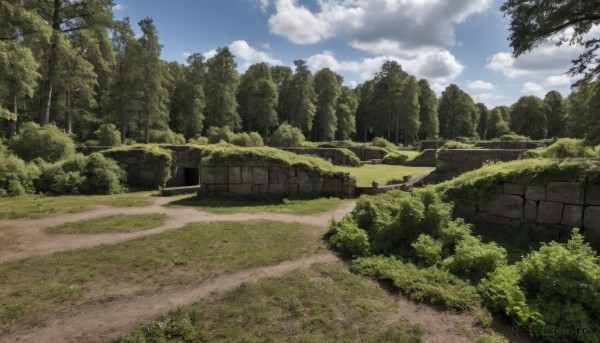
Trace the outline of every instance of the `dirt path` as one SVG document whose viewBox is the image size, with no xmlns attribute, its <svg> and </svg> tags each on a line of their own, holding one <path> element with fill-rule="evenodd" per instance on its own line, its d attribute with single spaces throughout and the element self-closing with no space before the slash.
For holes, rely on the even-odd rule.
<svg viewBox="0 0 600 343">
<path fill-rule="evenodd" d="M 156 198 L 153 205 L 142 207 L 119 208 L 100 206 L 91 211 L 73 214 L 65 214 L 52 217 L 39 219 L 9 220 L 0 221 L 0 227 L 8 227 L 7 232 L 11 233 L 15 240 L 16 250 L 0 251 L 0 263 L 36 256 L 44 256 L 56 252 L 96 246 L 103 244 L 116 244 L 127 240 L 159 233 L 169 230 L 180 228 L 190 223 L 197 222 L 232 221 L 267 220 L 286 222 L 297 222 L 319 226 L 325 228 L 332 217 L 339 219 L 354 207 L 354 203 L 350 202 L 330 211 L 317 214 L 300 216 L 296 215 L 264 213 L 215 214 L 196 210 L 192 208 L 170 208 L 161 206 L 173 200 L 172 198 Z M 66 223 L 119 214 L 133 215 L 140 214 L 153 214 L 160 213 L 165 214 L 167 218 L 162 226 L 149 230 L 127 233 L 85 234 L 70 234 L 62 235 L 45 233 L 46 228 Z"/>
</svg>

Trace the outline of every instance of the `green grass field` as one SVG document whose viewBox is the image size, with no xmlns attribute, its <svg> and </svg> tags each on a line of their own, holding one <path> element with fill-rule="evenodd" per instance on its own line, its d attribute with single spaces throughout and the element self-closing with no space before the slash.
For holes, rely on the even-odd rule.
<svg viewBox="0 0 600 343">
<path fill-rule="evenodd" d="M 182 228 L 132 240 L 118 244 L 61 252 L 48 256 L 31 258 L 0 264 L 0 274 L 2 278 L 0 285 L 0 333 L 7 327 L 15 324 L 40 326 L 55 314 L 70 307 L 119 297 L 118 289 L 151 289 L 167 285 L 197 283 L 208 278 L 312 254 L 324 248 L 321 242 L 320 228 L 296 223 L 286 223 L 266 221 L 195 223 Z"/>
<path fill-rule="evenodd" d="M 390 321 L 398 307 L 394 297 L 376 283 L 349 272 L 343 264 L 314 265 L 310 270 L 291 272 L 280 278 L 266 279 L 255 283 L 245 284 L 228 292 L 222 297 L 212 300 L 207 300 L 179 309 L 154 321 L 143 328 L 120 339 L 120 343 L 143 342 L 176 342 L 187 341 L 220 342 L 422 342 L 423 329 L 401 319 Z M 175 325 L 179 330 L 172 330 Z"/>
<path fill-rule="evenodd" d="M 0 198 L 0 219 L 18 219 L 25 218 L 34 219 L 43 218 L 62 213 L 75 213 L 87 211 L 98 205 L 102 205 L 120 207 L 137 207 L 150 205 L 151 203 L 148 197 L 155 192 L 136 192 L 111 195 L 104 195 L 86 196 L 82 195 L 66 196 L 58 196 L 54 197 L 39 195 L 30 195 L 6 198 Z"/>
<path fill-rule="evenodd" d="M 336 167 L 337 170 L 347 172 L 355 176 L 356 177 L 358 186 L 370 186 L 374 180 L 378 181 L 380 185 L 384 185 L 389 181 L 394 179 L 401 180 L 404 175 L 410 174 L 413 178 L 432 171 L 436 168 L 430 167 L 418 167 L 406 166 L 384 165 L 380 164 L 372 165 L 368 164 L 358 168 L 352 167 Z"/>
<path fill-rule="evenodd" d="M 332 210 L 351 200 L 336 198 L 321 198 L 309 200 L 288 200 L 288 199 L 268 201 L 249 201 L 211 198 L 200 198 L 194 195 L 179 199 L 169 203 L 164 206 L 171 207 L 197 207 L 201 210 L 212 213 L 219 214 L 248 213 L 255 213 L 264 212 L 282 214 L 307 215 L 320 213 Z"/>
<path fill-rule="evenodd" d="M 167 216 L 163 214 L 146 214 L 144 215 L 116 215 L 75 222 L 70 222 L 46 229 L 46 232 L 53 234 L 88 234 L 111 233 L 115 233 L 132 232 L 148 230 L 163 225 Z"/>
</svg>

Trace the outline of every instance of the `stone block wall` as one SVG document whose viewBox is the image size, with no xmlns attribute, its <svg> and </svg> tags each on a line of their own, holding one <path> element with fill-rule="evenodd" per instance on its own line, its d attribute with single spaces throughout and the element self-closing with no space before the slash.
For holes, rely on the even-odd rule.
<svg viewBox="0 0 600 343">
<path fill-rule="evenodd" d="M 260 161 L 249 161 L 242 164 L 222 165 L 202 164 L 200 168 L 200 180 L 201 188 L 198 192 L 199 197 L 208 195 L 229 198 L 268 199 L 299 198 L 313 198 L 323 196 L 350 197 L 354 196 L 356 184 L 355 180 L 348 174 L 337 174 L 333 176 L 327 176 L 321 175 L 315 171 L 308 171 L 295 167 L 283 167 Z"/>
<path fill-rule="evenodd" d="M 568 237 L 573 227 L 578 227 L 582 229 L 582 233 L 595 245 L 600 246 L 600 185 L 571 182 L 548 182 L 541 185 L 531 185 L 511 183 L 505 183 L 495 186 L 487 196 L 477 204 L 455 201 L 455 216 L 464 218 L 482 228 L 517 229 L 527 229 L 533 233 L 555 239 L 561 239 Z"/>
<path fill-rule="evenodd" d="M 465 172 L 477 169 L 482 167 L 484 163 L 491 161 L 500 161 L 504 162 L 518 159 L 523 154 L 528 150 L 516 149 L 497 149 L 493 150 L 473 149 L 445 149 L 438 151 L 437 157 L 436 174 L 445 174 L 449 179 Z"/>
<path fill-rule="evenodd" d="M 286 148 L 284 147 L 279 149 L 297 154 L 308 155 L 314 155 L 330 161 L 335 165 L 345 166 L 350 164 L 348 158 L 341 149 L 337 148 L 306 148 L 302 147 L 292 148 Z"/>
<path fill-rule="evenodd" d="M 538 142 L 516 141 L 491 141 L 487 142 L 479 142 L 475 144 L 475 146 L 487 149 L 536 149 L 545 146 L 545 144 Z"/>
<path fill-rule="evenodd" d="M 364 147 L 348 147 L 346 148 L 356 154 L 358 158 L 362 161 L 376 160 L 383 159 L 388 152 L 384 149 L 375 147 L 362 146 Z"/>
<path fill-rule="evenodd" d="M 418 151 L 431 150 L 429 149 L 436 150 L 443 146 L 447 141 L 448 140 L 424 140 L 419 142 L 417 147 Z"/>
<path fill-rule="evenodd" d="M 413 166 L 421 166 L 425 167 L 426 166 L 435 167 L 437 164 L 437 150 L 433 149 L 428 149 L 423 151 L 417 156 L 412 160 L 407 162 L 406 165 Z"/>
</svg>

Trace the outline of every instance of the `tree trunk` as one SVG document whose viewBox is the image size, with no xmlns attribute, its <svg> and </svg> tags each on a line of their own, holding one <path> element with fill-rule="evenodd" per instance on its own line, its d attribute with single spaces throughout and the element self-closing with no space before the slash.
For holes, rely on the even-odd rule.
<svg viewBox="0 0 600 343">
<path fill-rule="evenodd" d="M 67 121 L 67 133 L 70 135 L 72 132 L 72 111 L 71 107 L 72 101 L 72 93 L 69 91 L 67 91 L 66 97 L 66 101 Z"/>
<path fill-rule="evenodd" d="M 396 119 L 395 136 L 395 144 L 398 145 L 399 141 L 399 117 L 400 116 L 396 115 Z"/>
<path fill-rule="evenodd" d="M 18 99 L 17 92 L 13 91 L 11 95 L 11 97 L 13 101 L 13 114 L 15 115 L 15 119 L 14 120 L 10 120 L 9 123 L 8 138 L 11 139 L 16 133 L 17 124 L 18 116 Z"/>
<path fill-rule="evenodd" d="M 58 39 L 57 35 L 61 34 L 61 23 L 60 10 L 62 6 L 62 0 L 54 0 L 54 6 L 52 27 L 53 31 L 52 41 L 49 54 L 48 63 L 47 76 L 43 84 L 39 115 L 39 121 L 41 126 L 46 126 L 49 122 L 53 86 L 56 76 L 56 70 L 58 62 Z"/>
</svg>

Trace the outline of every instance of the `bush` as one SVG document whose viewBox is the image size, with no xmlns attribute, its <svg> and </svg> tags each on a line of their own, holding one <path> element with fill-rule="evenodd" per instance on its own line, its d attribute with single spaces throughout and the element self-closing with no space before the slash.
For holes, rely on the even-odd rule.
<svg viewBox="0 0 600 343">
<path fill-rule="evenodd" d="M 442 251 L 442 243 L 436 240 L 430 236 L 425 234 L 421 234 L 416 241 L 411 244 L 411 246 L 415 251 L 418 257 L 424 260 L 427 265 L 433 265 L 440 261 L 441 261 Z"/>
<path fill-rule="evenodd" d="M 188 142 L 189 144 L 198 145 L 207 145 L 209 144 L 209 140 L 207 137 L 199 136 L 195 138 L 191 138 Z"/>
<path fill-rule="evenodd" d="M 225 126 L 221 128 L 217 127 L 211 127 L 207 130 L 208 144 L 216 144 L 222 141 L 229 143 L 233 141 L 235 134 L 231 130 L 230 126 Z"/>
<path fill-rule="evenodd" d="M 372 146 L 383 148 L 389 151 L 394 151 L 398 149 L 395 145 L 384 138 L 380 137 L 375 137 L 371 143 Z"/>
<path fill-rule="evenodd" d="M 355 153 L 345 148 L 340 149 L 346 157 L 346 160 L 347 166 L 356 167 L 361 167 L 363 166 L 360 160 Z"/>
<path fill-rule="evenodd" d="M 522 142 L 531 140 L 527 137 L 513 133 L 509 134 L 502 135 L 499 139 L 501 141 L 515 141 Z"/>
<path fill-rule="evenodd" d="M 284 123 L 277 128 L 271 135 L 269 138 L 269 145 L 277 147 L 300 147 L 305 142 L 305 138 L 300 129 Z"/>
<path fill-rule="evenodd" d="M 453 255 L 444 260 L 444 266 L 450 271 L 456 275 L 463 276 L 473 280 L 479 280 L 487 275 L 487 273 L 493 272 L 500 267 L 506 265 L 507 261 L 507 253 L 505 249 L 493 243 L 482 243 L 478 238 L 471 236 L 467 236 L 460 240 L 456 245 Z"/>
<path fill-rule="evenodd" d="M 94 153 L 88 157 L 84 172 L 85 180 L 82 189 L 82 193 L 89 194 L 113 194 L 122 192 L 124 189 L 122 184 L 126 179 L 126 173 L 114 160 L 107 158 L 100 153 Z"/>
<path fill-rule="evenodd" d="M 559 139 L 553 144 L 541 153 L 542 157 L 551 158 L 555 158 L 562 159 L 576 157 L 594 157 L 595 155 L 592 147 L 586 146 L 584 140 L 566 138 Z"/>
<path fill-rule="evenodd" d="M 39 157 L 48 162 L 54 162 L 71 157 L 75 154 L 75 145 L 72 139 L 65 133 L 53 125 L 48 125 L 41 127 L 33 122 L 29 122 L 22 125 L 22 135 L 13 140 L 10 144 L 11 150 L 18 156 L 27 162 Z"/>
<path fill-rule="evenodd" d="M 34 163 L 27 163 L 15 156 L 7 153 L 0 146 L 0 196 L 16 196 L 35 192 L 34 182 L 39 176 L 40 171 Z"/>
<path fill-rule="evenodd" d="M 478 286 L 480 293 L 490 309 L 507 316 L 518 324 L 538 327 L 543 329 L 554 330 L 558 328 L 566 328 L 562 335 L 542 336 L 544 340 L 555 342 L 571 341 L 590 342 L 600 341 L 600 302 L 597 297 L 600 292 L 600 260 L 593 249 L 583 241 L 583 237 L 575 229 L 572 238 L 566 243 L 553 242 L 543 246 L 538 250 L 528 255 L 515 265 L 499 268 Z M 586 335 L 581 335 L 567 329 L 571 327 L 587 330 Z"/>
<path fill-rule="evenodd" d="M 344 217 L 341 221 L 337 221 L 333 218 L 330 224 L 330 232 L 332 235 L 329 241 L 329 246 L 341 252 L 346 253 L 354 257 L 365 256 L 369 254 L 370 247 L 369 244 L 368 237 L 365 231 L 361 229 L 348 217 Z"/>
<path fill-rule="evenodd" d="M 231 142 L 229 142 L 237 146 L 244 147 L 260 147 L 265 145 L 262 138 L 259 133 L 253 132 L 249 133 L 245 133 L 235 134 Z"/>
<path fill-rule="evenodd" d="M 123 164 L 130 159 L 134 159 L 139 162 L 139 168 L 145 170 L 151 171 L 155 177 L 151 179 L 141 179 L 135 174 L 129 174 L 128 181 L 132 185 L 151 189 L 155 189 L 159 187 L 165 187 L 167 181 L 171 178 L 172 152 L 157 145 L 151 144 L 142 144 L 144 145 L 123 146 L 110 149 L 101 152 L 103 155 Z"/>
<path fill-rule="evenodd" d="M 439 148 L 442 149 L 473 149 L 475 146 L 472 144 L 465 143 L 451 140 L 445 143 Z"/>
<path fill-rule="evenodd" d="M 121 144 L 121 134 L 114 124 L 102 124 L 97 131 L 93 132 L 98 141 L 100 146 L 116 146 Z"/>
<path fill-rule="evenodd" d="M 407 162 L 408 156 L 403 154 L 397 153 L 388 153 L 383 159 L 383 164 L 394 165 L 403 165 Z"/>
<path fill-rule="evenodd" d="M 186 143 L 184 136 L 181 134 L 176 133 L 169 129 L 165 130 L 150 130 L 150 143 L 166 144 L 170 144 L 181 145 Z"/>
</svg>

